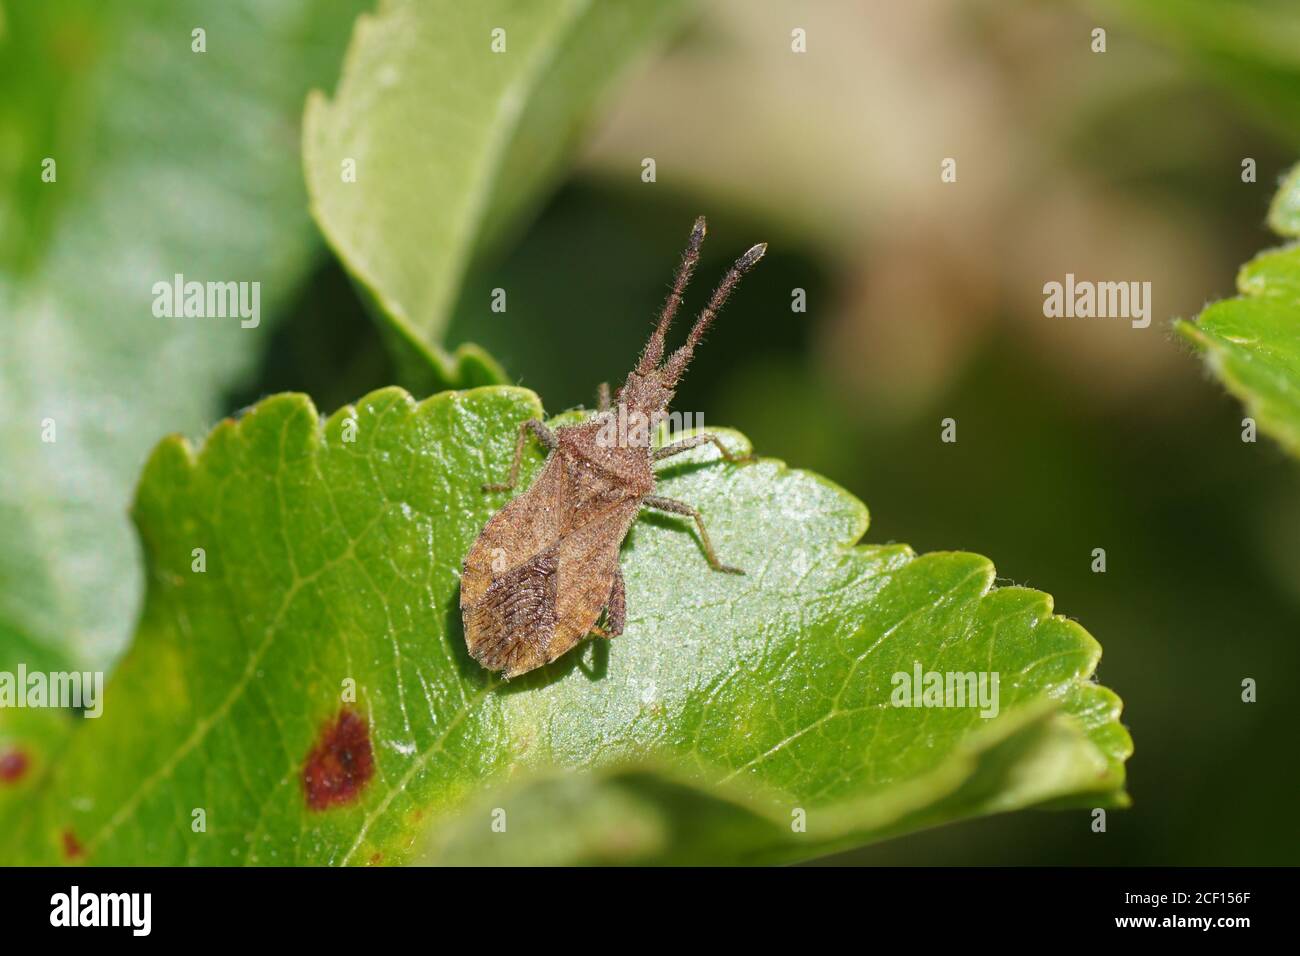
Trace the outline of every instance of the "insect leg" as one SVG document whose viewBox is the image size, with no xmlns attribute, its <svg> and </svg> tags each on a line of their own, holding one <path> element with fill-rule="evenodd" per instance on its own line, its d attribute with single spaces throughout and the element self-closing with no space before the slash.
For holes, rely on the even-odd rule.
<svg viewBox="0 0 1300 956">
<path fill-rule="evenodd" d="M 602 413 L 609 410 L 610 406 L 610 388 L 608 382 L 603 382 L 598 386 L 597 393 L 597 410 Z"/>
<path fill-rule="evenodd" d="M 617 637 L 623 633 L 626 617 L 626 595 L 624 579 L 621 570 L 616 568 L 614 574 L 607 610 L 608 637 Z"/>
<path fill-rule="evenodd" d="M 652 460 L 657 461 L 682 453 L 706 443 L 712 442 L 718 449 L 725 460 L 731 462 L 745 462 L 753 459 L 752 452 L 746 455 L 737 455 L 729 451 L 716 434 L 709 433 L 689 437 L 660 448 L 654 451 Z"/>
<path fill-rule="evenodd" d="M 554 433 L 543 423 L 536 419 L 530 419 L 520 424 L 517 438 L 513 461 L 507 482 L 499 484 L 486 483 L 481 486 L 483 492 L 506 491 L 512 490 L 516 486 L 526 434 L 528 430 L 532 431 L 543 445 L 550 451 L 555 448 L 556 440 Z"/>
<path fill-rule="evenodd" d="M 606 627 L 593 625 L 589 633 L 602 638 L 611 638 L 619 636 L 623 633 L 626 615 L 626 595 L 623 577 L 620 569 L 616 568 L 607 605 L 607 612 Z"/>
<path fill-rule="evenodd" d="M 745 573 L 741 569 L 723 564 L 718 560 L 705 527 L 701 513 L 695 508 L 685 503 L 663 497 L 651 495 L 643 499 L 643 505 L 664 511 L 688 516 L 693 518 L 698 529 L 707 560 L 715 570 L 738 574 Z"/>
</svg>

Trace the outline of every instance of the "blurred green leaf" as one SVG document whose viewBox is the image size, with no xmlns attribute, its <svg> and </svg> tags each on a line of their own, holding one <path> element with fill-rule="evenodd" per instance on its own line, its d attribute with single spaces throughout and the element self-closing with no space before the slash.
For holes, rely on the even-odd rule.
<svg viewBox="0 0 1300 956">
<path fill-rule="evenodd" d="M 1261 254 L 1243 266 L 1236 279 L 1240 296 L 1207 306 L 1195 322 L 1178 321 L 1177 330 L 1200 348 L 1208 365 L 1229 391 L 1241 399 L 1261 430 L 1275 438 L 1292 454 L 1300 457 L 1300 244 L 1293 244 Z M 1271 207 L 1269 221 L 1274 230 L 1283 236 L 1300 237 L 1300 165 L 1287 176 Z"/>
<path fill-rule="evenodd" d="M 648 4 L 617 0 L 538 0 L 525 4 L 501 0 L 475 2 L 383 0 L 376 15 L 359 18 L 333 101 L 316 92 L 309 98 L 304 123 L 304 159 L 314 215 L 330 244 L 388 322 L 399 355 L 421 349 L 434 359 L 466 268 L 544 198 L 575 146 L 582 123 L 603 90 L 626 63 L 680 20 L 686 0 Z M 355 164 L 355 181 L 348 181 L 347 163 Z M 405 365 L 418 370 L 419 356 Z"/>
<path fill-rule="evenodd" d="M 279 395 L 217 428 L 197 455 L 178 437 L 159 445 L 143 474 L 135 514 L 152 573 L 138 638 L 107 687 L 103 718 L 83 722 L 13 833 L 7 862 L 57 861 L 71 832 L 92 863 L 352 863 L 408 861 L 431 823 L 449 857 L 477 838 L 454 820 L 488 783 L 563 768 L 601 769 L 649 759 L 671 768 L 675 784 L 625 777 L 543 784 L 546 802 L 511 801 L 531 823 L 500 851 L 522 861 L 556 853 L 537 846 L 537 826 L 555 827 L 577 858 L 634 803 L 634 831 L 680 829 L 696 809 L 726 821 L 727 831 L 699 844 L 711 859 L 787 859 L 977 814 L 1044 804 L 1121 805 L 1129 736 L 1118 720 L 1119 698 L 1091 680 L 1101 649 L 1078 624 L 1054 615 L 1048 595 L 1018 587 L 993 589 L 994 567 L 980 556 L 856 544 L 868 525 L 864 505 L 823 478 L 768 460 L 730 466 L 702 447 L 661 471 L 660 491 L 701 507 L 720 555 L 749 572 L 740 577 L 710 572 L 690 524 L 660 515 L 638 521 L 624 547 L 629 619 L 623 637 L 588 643 L 549 666 L 506 683 L 468 658 L 460 623 L 458 575 L 465 552 L 502 499 L 479 489 L 508 470 L 519 421 L 542 414 L 533 392 L 495 387 L 435 396 L 417 406 L 400 388 L 380 390 L 322 422 L 305 396 Z M 346 708 L 364 720 L 375 772 L 353 803 L 313 811 L 305 798 L 304 762 L 322 732 Z M 891 707 L 895 674 L 924 671 L 999 673 L 998 714 L 985 720 L 976 708 Z M 692 850 L 661 834 L 631 847 L 637 860 L 692 859 Z M 564 819 L 574 788 L 600 788 L 600 819 Z M 807 838 L 789 830 L 794 807 L 807 813 Z M 530 447 L 524 479 L 531 480 L 543 458 Z M 207 832 L 191 830 L 194 808 L 207 812 Z M 206 571 L 191 570 L 195 547 L 206 549 Z M 343 763 L 366 764 L 356 740 Z M 742 435 L 726 431 L 730 445 L 748 447 Z"/>
<path fill-rule="evenodd" d="M 1256 118 L 1296 143 L 1300 143 L 1300 11 L 1292 0 L 1103 0 L 1101 6 L 1144 27 L 1153 39 L 1178 51 L 1249 107 Z"/>
</svg>

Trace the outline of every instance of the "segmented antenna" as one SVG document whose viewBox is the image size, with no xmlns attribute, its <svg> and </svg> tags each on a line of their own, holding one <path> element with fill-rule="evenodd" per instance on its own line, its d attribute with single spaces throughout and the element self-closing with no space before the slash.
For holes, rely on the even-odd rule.
<svg viewBox="0 0 1300 956">
<path fill-rule="evenodd" d="M 664 386 L 670 388 L 675 385 L 689 363 L 695 348 L 741 278 L 762 258 L 767 248 L 767 243 L 759 243 L 745 252 L 730 269 L 716 289 L 688 335 L 687 341 L 670 355 L 661 368 L 660 379 Z"/>
<path fill-rule="evenodd" d="M 665 304 L 656 328 L 649 339 L 636 369 L 637 373 L 648 374 L 657 367 L 663 355 L 666 334 L 682 301 L 684 291 L 689 282 L 699 258 L 701 244 L 706 234 L 706 221 L 704 216 L 699 216 L 695 221 L 686 250 L 675 276 L 672 290 Z"/>
</svg>

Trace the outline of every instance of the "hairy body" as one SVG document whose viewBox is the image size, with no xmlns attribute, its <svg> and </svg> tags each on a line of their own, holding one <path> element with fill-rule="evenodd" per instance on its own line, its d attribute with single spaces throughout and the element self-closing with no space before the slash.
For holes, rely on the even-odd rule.
<svg viewBox="0 0 1300 956">
<path fill-rule="evenodd" d="M 702 335 L 740 277 L 760 259 L 766 246 L 756 245 L 737 261 L 711 298 L 682 347 L 663 360 L 664 338 L 698 257 L 705 226 L 703 218 L 697 220 L 670 297 L 640 361 L 618 393 L 612 409 L 603 389 L 599 415 L 581 424 L 551 430 L 535 418 L 521 424 L 508 482 L 484 487 L 485 491 L 511 490 L 516 484 L 523 447 L 530 432 L 551 451 L 542 472 L 525 493 L 508 503 L 489 520 L 465 559 L 461 582 L 461 604 L 467 648 L 482 666 L 511 678 L 553 661 L 592 633 L 610 638 L 623 632 L 627 598 L 619 565 L 619 548 L 643 506 L 694 517 L 708 561 L 717 571 L 740 572 L 717 561 L 700 513 L 688 504 L 656 496 L 654 463 L 710 441 L 731 461 L 737 460 L 715 435 L 702 434 L 656 449 L 650 440 L 666 413 L 676 385 Z M 603 611 L 607 613 L 606 628 L 596 626 Z"/>
</svg>

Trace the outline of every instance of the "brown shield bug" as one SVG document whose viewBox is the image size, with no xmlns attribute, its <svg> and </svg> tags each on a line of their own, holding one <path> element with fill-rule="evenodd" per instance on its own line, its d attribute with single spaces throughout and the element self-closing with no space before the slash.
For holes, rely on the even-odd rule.
<svg viewBox="0 0 1300 956">
<path fill-rule="evenodd" d="M 665 337 L 699 257 L 706 226 L 703 216 L 696 221 L 664 309 L 639 361 L 610 405 L 608 387 L 601 386 L 597 415 L 582 423 L 552 430 L 535 418 L 521 424 L 507 482 L 483 486 L 484 493 L 513 490 L 529 431 L 550 451 L 545 467 L 525 493 L 513 499 L 489 520 L 464 560 L 460 598 L 466 642 L 471 656 L 485 667 L 511 678 L 552 662 L 590 634 L 607 637 L 619 636 L 625 624 L 625 588 L 619 564 L 620 545 L 644 506 L 693 518 L 707 562 L 719 572 L 743 573 L 718 561 L 700 513 L 689 504 L 655 495 L 655 463 L 711 441 L 727 461 L 739 461 L 714 434 L 699 434 L 655 449 L 653 439 L 696 346 L 742 276 L 764 255 L 766 244 L 755 245 L 737 260 L 714 292 L 682 346 L 664 358 Z M 606 628 L 596 627 L 601 611 L 607 611 Z"/>
</svg>

